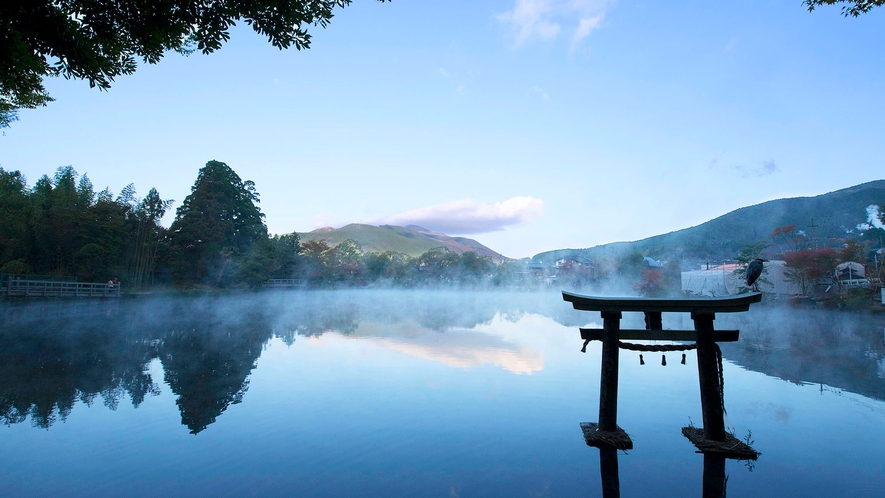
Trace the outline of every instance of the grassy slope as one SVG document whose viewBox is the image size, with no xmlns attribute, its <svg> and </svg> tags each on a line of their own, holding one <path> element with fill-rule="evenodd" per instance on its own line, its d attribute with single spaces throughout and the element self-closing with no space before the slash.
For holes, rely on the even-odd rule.
<svg viewBox="0 0 885 498">
<path fill-rule="evenodd" d="M 352 239 L 359 242 L 364 252 L 378 252 L 391 251 L 416 257 L 433 248 L 442 246 L 447 247 L 457 253 L 474 250 L 477 254 L 495 257 L 499 256 L 495 252 L 475 240 L 459 237 L 453 237 L 391 225 L 376 226 L 357 224 L 351 224 L 332 231 L 317 231 L 305 233 L 298 233 L 302 241 L 317 240 L 324 240 L 330 245 L 336 245 L 347 239 Z"/>
</svg>

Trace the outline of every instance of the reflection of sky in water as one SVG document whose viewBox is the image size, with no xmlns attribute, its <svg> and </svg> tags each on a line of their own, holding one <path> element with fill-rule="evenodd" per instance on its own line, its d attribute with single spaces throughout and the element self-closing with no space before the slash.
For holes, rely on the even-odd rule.
<svg viewBox="0 0 885 498">
<path fill-rule="evenodd" d="M 229 404 L 206 429 L 193 436 L 185 426 L 165 369 L 176 349 L 149 360 L 147 368 L 161 391 L 135 408 L 124 398 L 113 412 L 96 396 L 89 404 L 79 400 L 68 417 L 45 430 L 31 427 L 29 421 L 2 427 L 0 485 L 6 495 L 160 495 L 415 496 L 583 496 L 600 494 L 599 453 L 585 445 L 577 423 L 598 418 L 599 346 L 594 343 L 581 355 L 577 327 L 598 320 L 598 314 L 585 313 L 584 321 L 559 309 L 569 307 L 554 295 L 533 297 L 435 296 L 436 306 L 420 300 L 362 303 L 352 296 L 344 308 L 352 323 L 338 327 L 324 317 L 307 318 L 290 309 L 280 313 L 294 328 L 313 320 L 308 337 L 272 338 L 259 350 L 241 403 Z M 805 335 L 789 328 L 782 334 L 746 323 L 746 338 L 725 350 L 725 399 L 729 420 L 740 439 L 749 431 L 762 455 L 751 472 L 740 462 L 728 461 L 728 493 L 733 496 L 879 496 L 885 484 L 885 402 L 850 391 L 856 385 L 872 393 L 881 388 L 879 344 L 863 335 L 867 322 L 845 325 L 852 315 L 837 315 L 838 335 L 813 339 L 806 325 L 822 319 L 802 316 L 777 323 L 799 323 Z M 621 496 L 700 496 L 703 459 L 680 433 L 681 426 L 701 423 L 695 355 L 690 351 L 683 366 L 679 354 L 669 354 L 664 368 L 659 354 L 645 353 L 646 365 L 639 365 L 637 353 L 621 351 L 619 422 L 632 436 L 636 449 L 619 456 Z M 849 367 L 863 377 L 849 381 L 844 372 L 800 365 L 819 356 L 829 344 L 831 368 Z M 222 369 L 236 356 L 223 352 L 226 338 L 217 336 L 200 347 L 217 349 Z M 846 383 L 807 384 L 818 378 L 793 378 L 803 373 Z M 717 328 L 727 328 L 731 319 L 717 318 Z M 517 313 L 507 304 L 516 301 L 524 311 Z M 463 312 L 448 313 L 447 302 Z"/>
</svg>

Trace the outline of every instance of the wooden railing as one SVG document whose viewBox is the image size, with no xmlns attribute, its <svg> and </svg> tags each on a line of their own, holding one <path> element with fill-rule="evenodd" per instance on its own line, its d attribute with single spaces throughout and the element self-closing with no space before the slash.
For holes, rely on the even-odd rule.
<svg viewBox="0 0 885 498">
<path fill-rule="evenodd" d="M 264 282 L 263 286 L 267 288 L 284 288 L 299 287 L 303 286 L 305 282 L 304 279 L 271 279 Z"/>
<path fill-rule="evenodd" d="M 9 278 L 0 289 L 0 294 L 7 296 L 48 297 L 120 297 L 120 284 L 81 282 L 49 281 L 43 280 L 26 280 Z"/>
</svg>

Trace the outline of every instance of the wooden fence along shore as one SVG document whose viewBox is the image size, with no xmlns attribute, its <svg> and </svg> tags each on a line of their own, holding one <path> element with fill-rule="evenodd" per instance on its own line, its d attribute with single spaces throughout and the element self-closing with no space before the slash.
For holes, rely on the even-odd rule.
<svg viewBox="0 0 885 498">
<path fill-rule="evenodd" d="M 0 295 L 10 297 L 91 297 L 114 298 L 120 297 L 120 284 L 66 281 L 38 280 L 15 278 L 10 276 L 4 281 L 0 281 Z"/>
<path fill-rule="evenodd" d="M 263 283 L 263 287 L 268 288 L 290 288 L 301 287 L 305 285 L 305 279 L 270 279 Z"/>
</svg>

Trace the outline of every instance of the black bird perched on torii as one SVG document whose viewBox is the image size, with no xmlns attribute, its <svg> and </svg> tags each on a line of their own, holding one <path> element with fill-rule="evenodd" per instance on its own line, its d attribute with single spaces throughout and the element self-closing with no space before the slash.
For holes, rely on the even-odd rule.
<svg viewBox="0 0 885 498">
<path fill-rule="evenodd" d="M 768 260 L 757 258 L 748 264 L 746 272 L 746 277 L 747 285 L 752 287 L 755 291 L 759 291 L 758 287 L 757 280 L 761 275 L 763 270 L 763 263 Z"/>
</svg>

